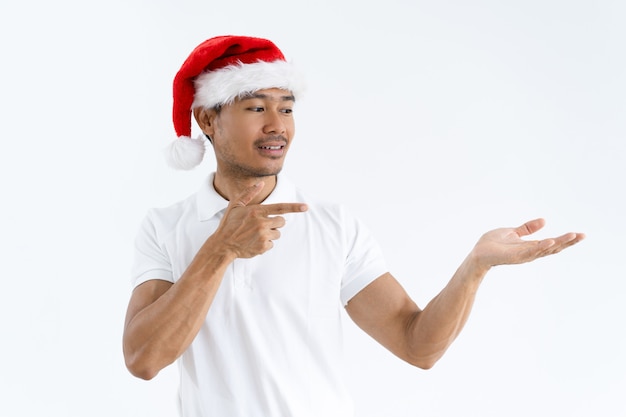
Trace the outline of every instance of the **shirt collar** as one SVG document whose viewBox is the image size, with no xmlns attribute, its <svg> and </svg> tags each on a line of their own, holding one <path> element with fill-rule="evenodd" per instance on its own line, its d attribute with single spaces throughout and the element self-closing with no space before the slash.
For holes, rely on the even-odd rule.
<svg viewBox="0 0 626 417">
<path fill-rule="evenodd" d="M 213 171 L 203 183 L 196 196 L 197 212 L 199 221 L 207 221 L 224 211 L 227 207 L 229 202 L 216 192 L 213 185 L 215 174 Z M 277 175 L 277 185 L 272 192 L 262 204 L 268 204 L 292 202 L 296 202 L 296 189 L 289 179 L 283 175 Z"/>
</svg>

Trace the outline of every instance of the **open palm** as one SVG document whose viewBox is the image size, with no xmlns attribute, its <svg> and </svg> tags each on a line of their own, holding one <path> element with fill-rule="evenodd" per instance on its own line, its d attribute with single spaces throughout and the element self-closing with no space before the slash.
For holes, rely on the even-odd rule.
<svg viewBox="0 0 626 417">
<path fill-rule="evenodd" d="M 578 242 L 584 238 L 584 233 L 568 233 L 558 237 L 539 240 L 525 240 L 521 238 L 530 235 L 541 229 L 545 224 L 544 219 L 534 219 L 516 228 L 502 228 L 493 230 L 484 234 L 473 249 L 475 258 L 485 267 L 507 264 L 518 264 L 532 261 L 538 258 L 554 254 Z"/>
</svg>

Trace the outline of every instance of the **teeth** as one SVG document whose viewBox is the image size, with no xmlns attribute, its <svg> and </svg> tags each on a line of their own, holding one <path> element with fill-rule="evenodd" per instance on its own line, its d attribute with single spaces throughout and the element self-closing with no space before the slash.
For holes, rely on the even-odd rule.
<svg viewBox="0 0 626 417">
<path fill-rule="evenodd" d="M 273 150 L 278 150 L 282 148 L 282 146 L 263 146 L 260 148 L 264 149 Z"/>
</svg>

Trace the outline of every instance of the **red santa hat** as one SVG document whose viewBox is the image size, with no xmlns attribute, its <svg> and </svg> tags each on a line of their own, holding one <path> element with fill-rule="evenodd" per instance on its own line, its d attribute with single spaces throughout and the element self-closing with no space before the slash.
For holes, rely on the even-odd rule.
<svg viewBox="0 0 626 417">
<path fill-rule="evenodd" d="M 200 164 L 204 156 L 205 144 L 203 135 L 196 139 L 191 139 L 191 125 L 192 109 L 200 107 L 208 108 L 231 103 L 239 96 L 266 88 L 281 88 L 289 91 L 297 98 L 303 90 L 303 80 L 292 64 L 287 62 L 281 51 L 271 41 L 259 38 L 239 36 L 219 36 L 207 40 L 196 47 L 185 61 L 176 75 L 173 84 L 173 125 L 178 138 L 166 149 L 166 158 L 169 165 L 175 168 L 189 170 Z"/>
</svg>

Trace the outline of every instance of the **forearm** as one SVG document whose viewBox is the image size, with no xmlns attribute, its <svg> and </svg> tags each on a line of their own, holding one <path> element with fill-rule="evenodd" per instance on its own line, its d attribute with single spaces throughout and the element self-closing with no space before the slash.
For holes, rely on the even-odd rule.
<svg viewBox="0 0 626 417">
<path fill-rule="evenodd" d="M 433 366 L 436 361 L 441 357 L 459 334 L 467 320 L 472 309 L 477 291 L 488 269 L 479 265 L 472 253 L 467 257 L 441 292 L 421 311 L 414 314 L 407 329 L 408 347 L 411 362 L 420 367 L 427 369 Z"/>
<path fill-rule="evenodd" d="M 360 327 L 380 343 L 402 359 L 420 368 L 429 369 L 442 356 L 461 331 L 470 313 L 479 287 L 488 270 L 495 265 L 529 262 L 540 257 L 554 254 L 584 239 L 584 233 L 569 233 L 556 238 L 552 238 L 536 241 L 523 241 L 521 237 L 531 234 L 540 229 L 544 223 L 541 218 L 526 223 L 517 228 L 504 228 L 494 230 L 483 235 L 443 290 L 421 311 L 390 273 L 386 273 L 376 279 L 351 299 L 346 307 L 348 314 Z"/>
<path fill-rule="evenodd" d="M 180 279 L 157 298 L 130 316 L 127 322 L 124 335 L 124 352 L 128 368 L 135 375 L 145 379 L 151 379 L 162 369 L 176 360 L 193 341 L 204 321 L 219 287 L 226 269 L 234 257 L 214 252 L 208 247 L 203 247 L 196 256 Z"/>
</svg>

